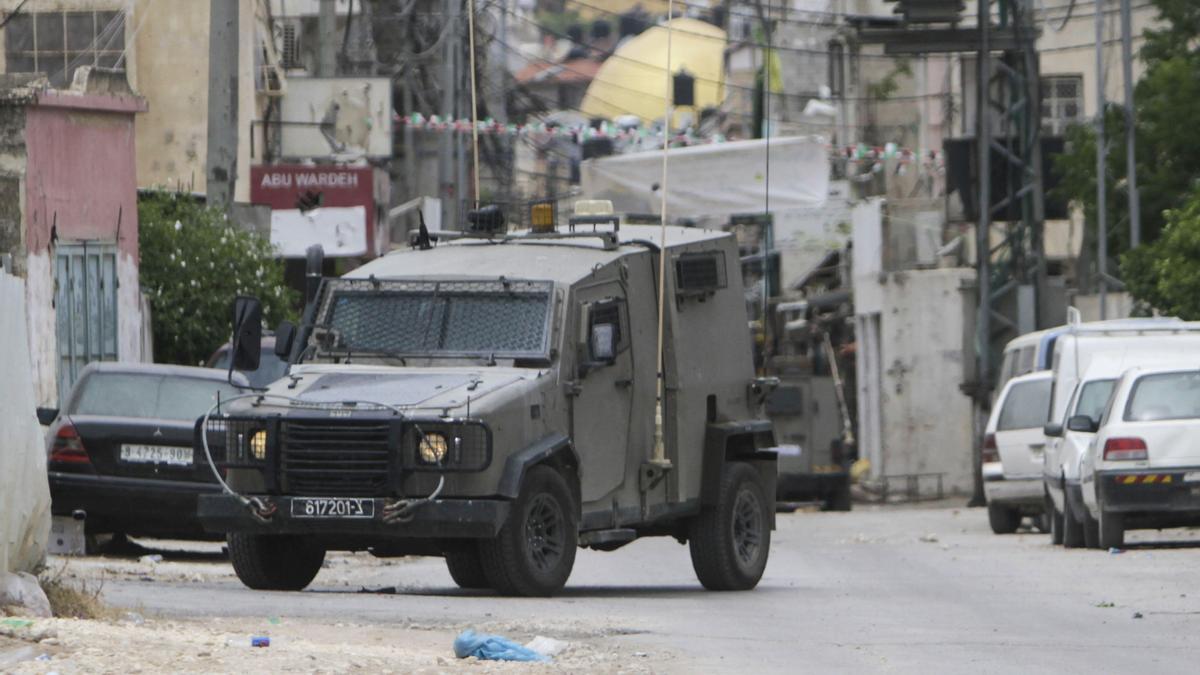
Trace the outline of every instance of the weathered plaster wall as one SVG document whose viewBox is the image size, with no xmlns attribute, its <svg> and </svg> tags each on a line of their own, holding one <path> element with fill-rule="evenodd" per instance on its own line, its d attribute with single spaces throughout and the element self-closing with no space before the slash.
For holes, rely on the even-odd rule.
<svg viewBox="0 0 1200 675">
<path fill-rule="evenodd" d="M 202 192 L 206 189 L 209 35 L 210 3 L 197 1 L 161 3 L 150 0 L 135 0 L 132 19 L 126 25 L 140 26 L 129 61 L 130 84 L 149 103 L 149 111 L 138 119 L 138 186 L 143 187 L 161 186 Z M 243 202 L 249 201 L 251 150 L 251 125 L 259 118 L 254 79 L 254 49 L 258 39 L 254 10 L 255 2 L 239 2 L 238 123 L 238 177 L 234 199 Z M 254 135 L 261 139 L 262 129 L 255 127 Z"/>
</svg>

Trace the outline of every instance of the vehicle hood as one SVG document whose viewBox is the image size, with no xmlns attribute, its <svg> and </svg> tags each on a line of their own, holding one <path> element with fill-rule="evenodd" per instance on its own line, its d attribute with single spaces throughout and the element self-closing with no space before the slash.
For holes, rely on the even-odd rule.
<svg viewBox="0 0 1200 675">
<path fill-rule="evenodd" d="M 502 390 L 524 380 L 536 378 L 539 373 L 537 369 L 494 368 L 419 368 L 373 366 L 315 365 L 294 368 L 289 375 L 271 386 L 270 393 L 287 399 L 268 397 L 266 405 L 293 408 L 340 408 L 367 407 L 371 404 L 391 406 L 407 410 L 434 410 L 442 412 L 481 402 L 487 402 Z"/>
</svg>

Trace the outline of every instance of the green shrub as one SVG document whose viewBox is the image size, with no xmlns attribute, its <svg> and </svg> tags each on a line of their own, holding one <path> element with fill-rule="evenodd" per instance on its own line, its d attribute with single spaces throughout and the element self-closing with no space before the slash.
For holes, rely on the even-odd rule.
<svg viewBox="0 0 1200 675">
<path fill-rule="evenodd" d="M 232 303 L 237 295 L 257 296 L 262 302 L 265 323 L 269 326 L 292 316 L 298 294 L 285 286 L 283 261 L 277 258 L 268 240 L 232 225 L 221 211 L 207 208 L 189 195 L 164 191 L 141 195 L 138 204 L 141 288 L 151 303 L 155 357 L 158 362 L 201 366 L 214 350 L 230 338 Z"/>
</svg>

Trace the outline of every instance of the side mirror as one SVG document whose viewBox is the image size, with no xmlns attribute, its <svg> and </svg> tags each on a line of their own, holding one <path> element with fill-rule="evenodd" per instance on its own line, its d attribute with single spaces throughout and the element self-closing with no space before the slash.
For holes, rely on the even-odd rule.
<svg viewBox="0 0 1200 675">
<path fill-rule="evenodd" d="M 615 341 L 616 329 L 612 323 L 592 325 L 589 346 L 590 357 L 593 362 L 607 364 L 613 363 L 615 356 Z"/>
<path fill-rule="evenodd" d="M 261 356 L 262 322 L 262 305 L 256 297 L 238 296 L 233 304 L 233 330 L 231 366 L 230 370 L 253 371 L 258 369 Z"/>
<path fill-rule="evenodd" d="M 1074 415 L 1068 419 L 1066 427 L 1068 431 L 1072 431 L 1088 433 L 1095 433 L 1099 426 L 1098 421 L 1094 420 L 1089 415 Z"/>
<path fill-rule="evenodd" d="M 276 339 L 274 345 L 274 352 L 281 360 L 288 361 L 294 344 L 297 330 L 294 323 L 287 321 L 282 321 L 275 330 Z"/>
<path fill-rule="evenodd" d="M 48 426 L 52 424 L 57 417 L 60 409 L 54 408 L 46 408 L 38 407 L 36 410 L 39 423 L 43 426 Z"/>
<path fill-rule="evenodd" d="M 1046 423 L 1043 428 L 1044 435 L 1048 437 L 1063 437 L 1063 425 L 1060 423 Z"/>
</svg>

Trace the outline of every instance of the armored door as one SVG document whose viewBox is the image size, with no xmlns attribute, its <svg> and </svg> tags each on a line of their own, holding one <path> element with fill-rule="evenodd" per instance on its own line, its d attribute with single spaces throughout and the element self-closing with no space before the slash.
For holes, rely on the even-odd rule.
<svg viewBox="0 0 1200 675">
<path fill-rule="evenodd" d="M 581 459 L 581 490 L 583 503 L 599 499 L 620 486 L 625 475 L 632 412 L 633 356 L 627 301 L 623 284 L 613 281 L 577 288 L 575 301 L 577 322 L 575 379 L 572 412 L 572 437 Z"/>
</svg>

